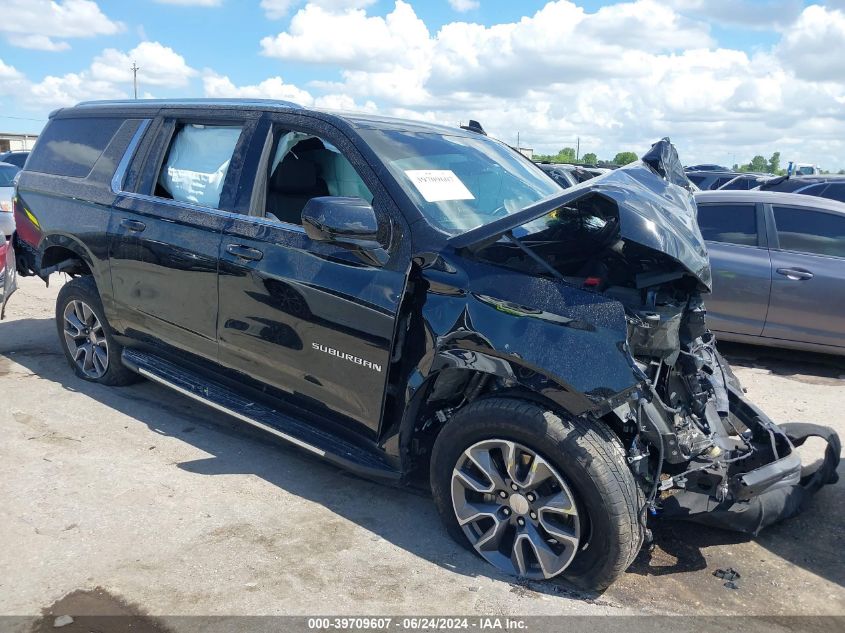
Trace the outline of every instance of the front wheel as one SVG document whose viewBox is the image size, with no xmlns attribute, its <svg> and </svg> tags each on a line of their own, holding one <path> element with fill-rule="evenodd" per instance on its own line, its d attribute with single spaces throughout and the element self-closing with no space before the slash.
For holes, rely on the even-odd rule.
<svg viewBox="0 0 845 633">
<path fill-rule="evenodd" d="M 72 279 L 62 287 L 58 294 L 56 308 L 56 322 L 60 340 L 67 359 L 77 376 L 85 380 L 113 386 L 127 385 L 140 379 L 135 373 L 123 366 L 120 359 L 122 348 L 114 339 L 111 328 L 106 320 L 100 298 L 94 280 L 89 275 Z"/>
<path fill-rule="evenodd" d="M 505 573 L 532 579 L 546 579 L 561 575 L 585 589 L 604 589 L 631 564 L 643 541 L 638 515 L 642 496 L 626 463 L 623 447 L 609 428 L 601 422 L 566 418 L 533 402 L 506 398 L 493 398 L 476 401 L 460 410 L 439 434 L 432 453 L 431 484 L 436 505 L 447 529 L 456 539 L 469 545 L 482 557 Z"/>
</svg>

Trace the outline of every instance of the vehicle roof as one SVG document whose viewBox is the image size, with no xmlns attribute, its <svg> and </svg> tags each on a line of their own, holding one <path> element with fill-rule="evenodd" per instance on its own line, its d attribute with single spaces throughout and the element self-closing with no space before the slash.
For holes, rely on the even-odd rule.
<svg viewBox="0 0 845 633">
<path fill-rule="evenodd" d="M 266 111 L 282 111 L 317 114 L 326 117 L 341 119 L 353 128 L 364 129 L 396 130 L 445 134 L 475 138 L 481 137 L 477 133 L 454 127 L 424 121 L 403 119 L 366 113 L 307 108 L 290 101 L 267 99 L 212 99 L 193 98 L 189 99 L 151 99 L 86 101 L 69 108 L 57 110 L 50 116 L 66 116 L 74 111 L 101 111 L 105 113 L 116 113 L 127 114 L 144 110 L 147 116 L 151 116 L 152 112 L 164 108 L 193 109 L 203 110 L 216 109 L 244 109 Z"/>
<path fill-rule="evenodd" d="M 745 172 L 735 172 L 731 170 L 706 170 L 688 169 L 684 171 L 686 175 L 693 174 L 698 174 L 710 176 L 731 175 L 740 175 Z"/>
<path fill-rule="evenodd" d="M 791 206 L 802 206 L 820 208 L 845 214 L 845 203 L 821 197 L 785 192 L 773 191 L 745 190 L 710 190 L 697 192 L 694 194 L 697 202 L 759 202 L 773 204 L 787 204 Z"/>
<path fill-rule="evenodd" d="M 20 170 L 20 166 L 19 168 L 18 166 L 13 164 L 0 161 L 0 167 L 11 167 L 15 169 Z"/>
</svg>

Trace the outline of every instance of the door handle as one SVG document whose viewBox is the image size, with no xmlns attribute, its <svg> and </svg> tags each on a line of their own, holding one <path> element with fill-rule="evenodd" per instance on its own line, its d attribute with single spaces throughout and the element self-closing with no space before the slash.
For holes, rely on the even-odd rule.
<svg viewBox="0 0 845 633">
<path fill-rule="evenodd" d="M 121 220 L 120 225 L 128 230 L 136 232 L 141 232 L 145 230 L 146 226 L 143 222 L 126 218 Z"/>
<path fill-rule="evenodd" d="M 776 272 L 792 280 L 808 280 L 813 278 L 814 274 L 811 272 L 803 269 L 787 268 L 778 268 Z"/>
<path fill-rule="evenodd" d="M 256 261 L 263 259 L 263 252 L 253 248 L 237 244 L 229 244 L 227 247 L 227 252 L 241 259 Z"/>
</svg>

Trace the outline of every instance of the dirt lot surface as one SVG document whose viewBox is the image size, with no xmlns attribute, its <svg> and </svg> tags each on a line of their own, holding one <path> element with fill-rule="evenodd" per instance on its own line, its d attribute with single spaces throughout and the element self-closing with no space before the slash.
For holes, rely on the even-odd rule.
<svg viewBox="0 0 845 633">
<path fill-rule="evenodd" d="M 105 388 L 76 379 L 62 356 L 53 319 L 56 286 L 47 289 L 37 280 L 23 279 L 0 330 L 0 570 L 0 614 L 37 615 L 70 593 L 101 589 L 151 614 L 487 614 L 498 615 L 667 613 L 734 614 L 845 614 L 845 478 L 820 492 L 804 515 L 769 529 L 755 540 L 719 530 L 668 523 L 656 529 L 656 548 L 641 555 L 626 575 L 603 595 L 584 595 L 559 582 L 518 584 L 451 541 L 441 527 L 431 501 L 423 495 L 363 481 L 241 426 L 238 422 L 149 382 L 126 388 Z M 777 421 L 811 421 L 832 425 L 845 437 L 845 359 L 724 345 L 724 350 L 753 399 Z M 741 572 L 738 589 L 728 589 L 712 572 L 729 566 Z"/>
</svg>

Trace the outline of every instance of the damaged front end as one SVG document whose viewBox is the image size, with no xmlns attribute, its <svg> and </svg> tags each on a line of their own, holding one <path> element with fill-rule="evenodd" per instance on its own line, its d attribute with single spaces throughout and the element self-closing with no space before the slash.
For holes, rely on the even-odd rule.
<svg viewBox="0 0 845 633">
<path fill-rule="evenodd" d="M 452 238 L 450 245 L 471 259 L 514 269 L 534 277 L 551 277 L 568 286 L 618 302 L 624 309 L 627 331 L 625 355 L 637 386 L 624 404 L 613 403 L 618 433 L 627 446 L 629 466 L 639 481 L 646 497 L 645 510 L 663 517 L 688 520 L 752 534 L 773 523 L 797 514 L 808 497 L 825 484 L 836 482 L 840 450 L 839 437 L 829 428 L 805 424 L 777 425 L 747 399 L 725 360 L 719 355 L 713 334 L 707 329 L 704 296 L 711 291 L 710 268 L 706 248 L 697 225 L 695 202 L 673 146 L 664 138 L 639 162 L 585 183 L 510 216 Z M 811 471 L 803 467 L 796 449 L 811 435 L 828 441 L 824 461 Z"/>
</svg>

